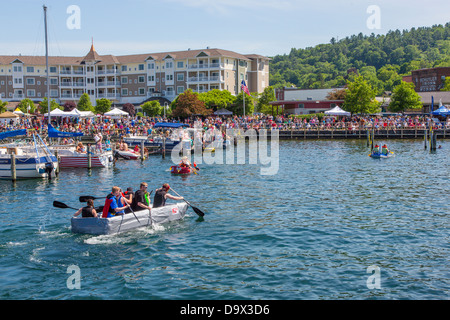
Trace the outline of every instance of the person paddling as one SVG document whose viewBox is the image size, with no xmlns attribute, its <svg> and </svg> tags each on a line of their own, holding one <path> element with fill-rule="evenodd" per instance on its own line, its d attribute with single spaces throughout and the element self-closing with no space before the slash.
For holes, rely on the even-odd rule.
<svg viewBox="0 0 450 320">
<path fill-rule="evenodd" d="M 154 198 L 153 207 L 154 208 L 156 208 L 164 206 L 167 198 L 174 200 L 182 200 L 185 198 L 181 197 L 177 197 L 170 194 L 167 192 L 171 189 L 170 188 L 169 184 L 165 183 L 160 189 L 156 189 Z"/>
<path fill-rule="evenodd" d="M 89 199 L 87 202 L 87 206 L 80 208 L 74 215 L 74 217 L 76 217 L 81 213 L 83 218 L 93 217 L 95 218 L 99 216 L 94 208 L 94 203 L 92 199 Z"/>
<path fill-rule="evenodd" d="M 133 197 L 132 210 L 137 211 L 145 209 L 151 210 L 150 201 L 148 197 L 148 193 L 147 191 L 148 185 L 145 181 L 140 184 L 140 189 L 135 192 L 135 196 Z"/>
<path fill-rule="evenodd" d="M 121 202 L 119 202 L 118 198 L 120 195 L 120 188 L 116 186 L 115 186 L 113 187 L 112 188 L 112 192 L 106 197 L 103 211 L 102 218 L 106 218 L 113 217 L 117 215 L 121 215 L 124 214 L 124 209 L 128 208 L 128 204 L 123 206 Z"/>
</svg>

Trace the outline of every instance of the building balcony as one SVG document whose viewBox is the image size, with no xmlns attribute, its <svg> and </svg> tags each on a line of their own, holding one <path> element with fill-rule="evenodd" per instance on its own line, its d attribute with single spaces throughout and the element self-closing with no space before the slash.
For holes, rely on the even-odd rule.
<svg viewBox="0 0 450 320">
<path fill-rule="evenodd" d="M 59 73 L 61 75 L 83 75 L 85 74 L 84 70 L 60 70 Z"/>
<path fill-rule="evenodd" d="M 83 82 L 61 82 L 60 85 L 60 87 L 75 87 L 79 88 L 81 87 L 85 87 L 85 83 Z"/>
<path fill-rule="evenodd" d="M 200 70 L 207 69 L 220 69 L 224 68 L 224 63 L 200 63 L 196 64 L 188 64 L 188 69 L 190 70 L 194 69 L 195 70 L 202 69 Z"/>
<path fill-rule="evenodd" d="M 106 70 L 98 70 L 96 71 L 96 75 L 112 74 L 120 73 L 119 72 L 119 71 L 115 69 L 108 69 Z"/>
<path fill-rule="evenodd" d="M 220 76 L 201 76 L 197 77 L 195 76 L 193 77 L 189 77 L 187 78 L 187 82 L 193 83 L 197 83 L 204 82 L 202 83 L 209 82 L 223 82 L 224 80 L 224 78 Z"/>
<path fill-rule="evenodd" d="M 120 99 L 120 94 L 118 93 L 99 93 L 97 96 L 97 98 L 104 98 L 116 100 Z"/>
<path fill-rule="evenodd" d="M 97 87 L 115 86 L 121 86 L 121 85 L 120 81 L 107 81 L 103 82 L 99 82 L 97 83 Z"/>
</svg>

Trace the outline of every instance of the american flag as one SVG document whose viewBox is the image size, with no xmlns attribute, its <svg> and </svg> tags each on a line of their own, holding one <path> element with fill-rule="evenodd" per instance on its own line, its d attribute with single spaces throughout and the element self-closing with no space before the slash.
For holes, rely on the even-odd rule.
<svg viewBox="0 0 450 320">
<path fill-rule="evenodd" d="M 245 80 L 242 80 L 241 85 L 241 90 L 245 92 L 246 94 L 250 96 L 250 93 L 248 88 L 245 82 Z"/>
</svg>

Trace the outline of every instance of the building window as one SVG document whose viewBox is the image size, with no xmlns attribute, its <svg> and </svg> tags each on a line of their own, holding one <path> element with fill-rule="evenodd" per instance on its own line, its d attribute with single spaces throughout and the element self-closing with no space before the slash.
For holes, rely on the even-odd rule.
<svg viewBox="0 0 450 320">
<path fill-rule="evenodd" d="M 35 97 L 35 90 L 30 89 L 28 90 L 27 91 L 27 96 L 30 97 Z"/>
<path fill-rule="evenodd" d="M 171 61 L 167 61 L 165 65 L 166 69 L 174 68 L 173 67 L 173 62 Z"/>
<path fill-rule="evenodd" d="M 27 85 L 35 85 L 35 79 L 33 78 L 27 78 Z"/>
<path fill-rule="evenodd" d="M 50 85 L 57 85 L 58 83 L 58 79 L 56 78 L 50 78 Z"/>
<path fill-rule="evenodd" d="M 138 79 L 139 84 L 140 83 L 144 83 L 145 81 L 145 77 L 143 76 L 139 76 Z"/>
<path fill-rule="evenodd" d="M 13 71 L 16 72 L 22 72 L 22 67 L 20 66 L 13 66 Z"/>
<path fill-rule="evenodd" d="M 51 90 L 50 91 L 50 97 L 57 97 L 58 95 L 58 90 L 53 89 Z"/>
<path fill-rule="evenodd" d="M 121 94 L 123 95 L 121 96 L 127 96 L 128 94 L 128 89 L 126 88 L 122 88 Z"/>
<path fill-rule="evenodd" d="M 148 81 L 152 81 L 151 82 L 155 81 L 155 76 L 148 76 Z"/>
<path fill-rule="evenodd" d="M 121 70 L 122 72 L 127 71 L 127 67 L 128 66 L 124 65 L 122 67 L 121 65 Z"/>
<path fill-rule="evenodd" d="M 139 64 L 138 66 L 138 70 L 142 71 L 143 69 L 144 71 L 144 64 Z"/>
<path fill-rule="evenodd" d="M 171 74 L 167 75 L 166 76 L 166 80 L 169 81 L 173 81 L 173 75 L 169 75 Z"/>
<path fill-rule="evenodd" d="M 34 67 L 27 66 L 27 73 L 34 73 Z"/>
<path fill-rule="evenodd" d="M 22 79 L 20 78 L 14 78 L 14 83 L 17 84 L 22 84 Z"/>
<path fill-rule="evenodd" d="M 128 77 L 121 77 L 121 83 L 123 84 L 127 84 L 128 82 Z"/>
<path fill-rule="evenodd" d="M 57 68 L 54 66 L 49 68 L 51 73 L 56 73 L 57 72 Z"/>
<path fill-rule="evenodd" d="M 182 61 L 178 61 L 177 64 L 177 68 L 184 68 L 184 62 Z"/>
<path fill-rule="evenodd" d="M 140 88 L 138 89 L 139 91 L 139 95 L 145 95 L 145 88 Z"/>
<path fill-rule="evenodd" d="M 184 86 L 177 86 L 177 94 L 180 94 L 184 92 Z"/>
<path fill-rule="evenodd" d="M 177 76 L 177 81 L 184 81 L 184 74 L 182 73 L 178 73 Z"/>
<path fill-rule="evenodd" d="M 155 69 L 155 64 L 153 63 L 148 63 L 148 69 Z"/>
</svg>

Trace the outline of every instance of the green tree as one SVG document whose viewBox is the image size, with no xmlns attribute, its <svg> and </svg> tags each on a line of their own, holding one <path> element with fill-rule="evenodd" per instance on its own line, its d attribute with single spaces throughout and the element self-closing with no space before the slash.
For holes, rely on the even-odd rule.
<svg viewBox="0 0 450 320">
<path fill-rule="evenodd" d="M 151 116 L 152 117 L 160 115 L 163 110 L 162 106 L 160 105 L 159 101 L 155 100 L 151 100 L 153 101 L 148 101 L 141 105 L 141 107 L 147 116 Z"/>
<path fill-rule="evenodd" d="M 443 88 L 442 87 L 441 91 L 450 91 L 450 77 L 446 77 Z"/>
<path fill-rule="evenodd" d="M 21 100 L 17 107 L 23 112 L 26 113 L 34 113 L 36 108 L 36 107 L 32 100 L 27 98 L 22 100 Z M 28 109 L 29 107 L 29 111 Z"/>
<path fill-rule="evenodd" d="M 267 114 L 271 114 L 273 106 L 269 103 L 276 100 L 274 89 L 272 86 L 269 86 L 264 89 L 263 93 L 261 93 L 258 100 L 256 104 L 256 110 L 261 113 Z M 273 107 L 277 109 L 277 106 Z"/>
<path fill-rule="evenodd" d="M 96 100 L 95 112 L 98 114 L 103 114 L 109 111 L 110 111 L 112 105 L 112 101 L 106 98 L 102 98 Z"/>
<path fill-rule="evenodd" d="M 38 103 L 38 109 L 39 113 L 44 114 L 48 112 L 48 98 L 46 97 L 44 97 L 42 101 Z M 57 108 L 61 110 L 63 110 L 63 109 L 53 98 L 50 102 L 50 111 L 52 111 Z"/>
<path fill-rule="evenodd" d="M 415 92 L 413 83 L 408 83 L 403 81 L 394 88 L 389 106 L 389 110 L 396 112 L 401 112 L 407 109 L 417 109 L 422 107 L 421 97 Z"/>
<path fill-rule="evenodd" d="M 230 105 L 234 103 L 236 99 L 236 97 L 231 94 L 228 90 L 224 90 L 214 89 L 207 92 L 201 93 L 198 96 L 199 100 L 203 101 L 205 103 L 205 107 L 207 108 L 211 108 L 216 107 L 216 109 L 226 108 Z"/>
<path fill-rule="evenodd" d="M 87 93 L 83 93 L 80 98 L 79 102 L 78 102 L 77 106 L 80 111 L 90 111 L 94 112 L 95 110 L 91 103 L 89 95 Z"/>
<path fill-rule="evenodd" d="M 0 113 L 2 113 L 6 111 L 7 109 L 6 110 L 6 105 L 9 103 L 5 101 L 6 102 L 2 102 L 0 99 Z"/>
<path fill-rule="evenodd" d="M 245 114 L 248 115 L 253 113 L 254 111 L 254 103 L 255 99 L 253 97 L 246 94 L 242 92 L 241 92 L 237 95 L 236 99 L 236 103 L 230 108 L 233 113 L 239 116 L 243 116 L 244 100 L 245 98 Z"/>
<path fill-rule="evenodd" d="M 375 98 L 376 94 L 375 90 L 372 88 L 362 76 L 357 76 L 353 81 L 349 81 L 347 91 L 343 105 L 343 109 L 352 113 L 369 114 L 379 112 L 380 108 L 380 103 L 376 102 Z"/>
</svg>

